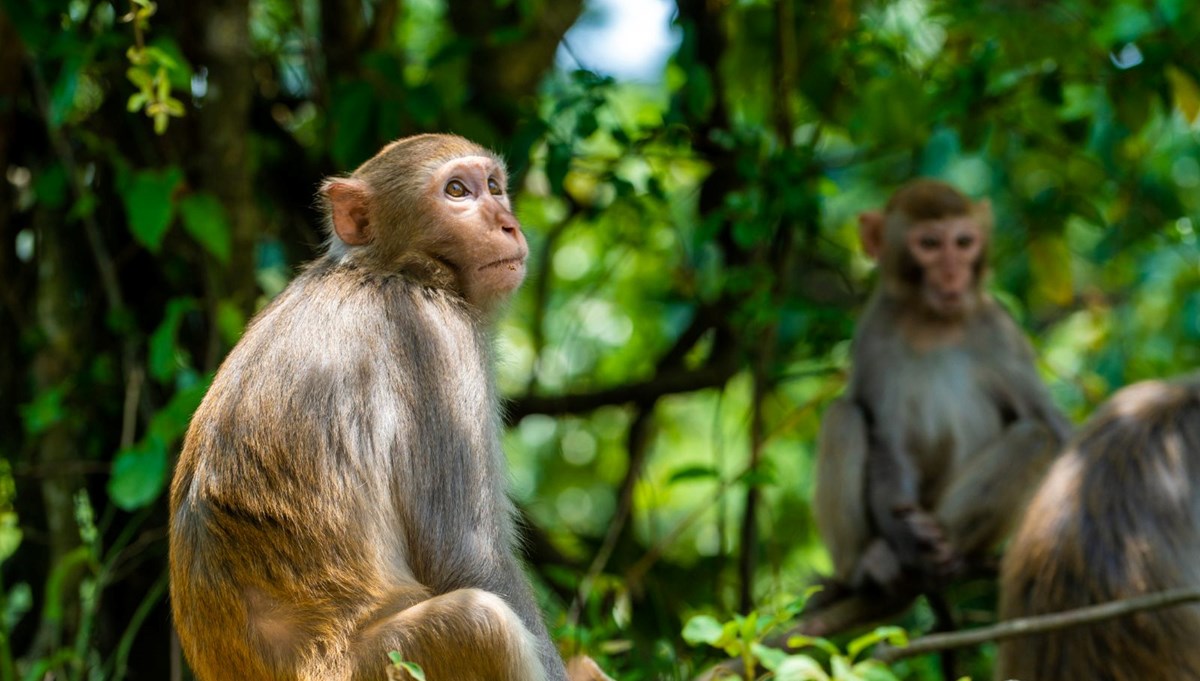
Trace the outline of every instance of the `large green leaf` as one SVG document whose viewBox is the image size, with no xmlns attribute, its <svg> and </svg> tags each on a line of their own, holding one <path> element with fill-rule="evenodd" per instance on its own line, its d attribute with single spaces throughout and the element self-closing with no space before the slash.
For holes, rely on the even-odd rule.
<svg viewBox="0 0 1200 681">
<path fill-rule="evenodd" d="M 178 330 L 184 315 L 197 307 L 196 300 L 184 297 L 172 299 L 168 303 L 163 320 L 151 336 L 149 342 L 149 371 L 151 376 L 161 382 L 167 382 L 173 378 L 180 367 L 177 343 Z"/>
<path fill-rule="evenodd" d="M 136 447 L 120 451 L 114 460 L 108 487 L 109 496 L 118 507 L 130 511 L 143 507 L 154 501 L 165 487 L 168 467 L 168 455 L 166 443 L 154 436 L 147 438 Z"/>
<path fill-rule="evenodd" d="M 187 196 L 180 203 L 180 212 L 184 229 L 207 251 L 223 264 L 228 264 L 231 252 L 231 229 L 224 210 L 218 199 L 209 193 L 202 192 Z"/>
<path fill-rule="evenodd" d="M 173 195 L 183 178 L 183 171 L 175 165 L 159 171 L 143 171 L 135 173 L 122 195 L 126 206 L 129 228 L 135 239 L 150 250 L 157 253 L 174 216 L 174 204 Z"/>
</svg>

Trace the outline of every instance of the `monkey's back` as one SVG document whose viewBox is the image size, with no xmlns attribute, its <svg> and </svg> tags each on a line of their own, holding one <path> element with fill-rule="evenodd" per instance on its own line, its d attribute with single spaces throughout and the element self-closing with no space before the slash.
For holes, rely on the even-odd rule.
<svg viewBox="0 0 1200 681">
<path fill-rule="evenodd" d="M 396 605 L 459 586 L 452 576 L 433 584 L 432 564 L 454 562 L 454 555 L 416 555 L 410 548 L 436 541 L 436 533 L 461 525 L 463 516 L 500 520 L 470 525 L 493 551 L 502 552 L 509 543 L 508 502 L 499 486 L 498 423 L 487 366 L 486 338 L 463 307 L 447 295 L 397 279 L 383 280 L 321 262 L 302 274 L 256 318 L 218 372 L 189 429 L 172 484 L 170 558 L 173 611 L 184 649 L 201 679 L 289 679 L 348 679 L 349 670 L 339 667 L 356 634 L 387 602 Z M 407 522 L 407 514 L 428 512 L 434 519 L 418 524 Z M 386 509 L 370 504 L 379 499 L 412 499 Z M 461 496 L 464 488 L 478 491 L 471 499 Z"/>
<path fill-rule="evenodd" d="M 1060 611 L 1177 587 L 1200 586 L 1200 380 L 1177 383 L 1147 382 L 1123 390 L 1098 412 L 1053 467 L 1036 494 L 1004 558 L 1001 588 L 1002 619 Z M 1114 681 L 1199 679 L 1200 675 L 1200 606 L 1187 606 L 1139 613 L 1110 621 L 1018 639 L 1000 646 L 995 678 L 1046 681 L 1078 679 Z"/>
</svg>

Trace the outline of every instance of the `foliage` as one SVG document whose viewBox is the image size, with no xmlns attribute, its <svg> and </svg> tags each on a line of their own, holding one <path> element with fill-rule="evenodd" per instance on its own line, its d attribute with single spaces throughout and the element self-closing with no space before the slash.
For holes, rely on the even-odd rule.
<svg viewBox="0 0 1200 681">
<path fill-rule="evenodd" d="M 554 58 L 583 6 L 581 0 L 235 0 L 219 4 L 107 0 L 0 1 L 0 405 L 0 678 L 168 678 L 170 658 L 165 621 L 166 484 L 187 423 L 217 366 L 249 320 L 317 250 L 323 237 L 311 193 L 321 177 L 347 171 L 394 137 L 427 130 L 457 131 L 504 152 L 533 256 L 529 278 L 498 330 L 499 384 L 507 396 L 513 492 L 529 522 L 529 559 L 549 618 L 565 649 L 586 648 L 622 679 L 682 678 L 707 660 L 680 640 L 684 612 L 712 612 L 737 655 L 752 655 L 777 594 L 796 593 L 827 566 L 808 508 L 815 435 L 823 408 L 844 386 L 849 336 L 875 275 L 856 241 L 855 217 L 913 175 L 933 175 L 993 201 L 998 217 L 990 285 L 1030 333 L 1055 399 L 1077 419 L 1128 381 L 1186 371 L 1200 364 L 1200 85 L 1200 16 L 1180 0 L 950 1 L 776 0 L 677 4 L 672 28 L 678 43 L 658 83 L 629 82 L 605 75 L 605 63 Z M 971 620 L 991 618 L 990 594 L 955 601 Z M 987 648 L 963 665 L 977 679 L 989 675 Z M 902 678 L 937 679 L 937 672 L 914 664 L 895 671 Z M 930 619 L 919 608 L 901 623 L 919 631 Z"/>
<path fill-rule="evenodd" d="M 395 677 L 401 679 L 410 678 L 416 681 L 425 681 L 426 677 L 424 672 L 420 665 L 411 661 L 407 661 L 403 658 L 402 654 L 396 651 L 390 651 L 388 656 L 391 667 L 389 670 L 389 679 Z M 391 670 L 396 670 L 400 673 L 394 676 Z"/>
<path fill-rule="evenodd" d="M 768 617 L 755 610 L 745 615 L 735 615 L 723 624 L 710 615 L 696 615 L 689 619 L 682 632 L 683 639 L 691 645 L 705 644 L 718 648 L 742 662 L 744 679 L 751 681 L 760 678 L 757 671 L 759 664 L 772 673 L 767 677 L 781 681 L 897 681 L 897 677 L 880 662 L 870 659 L 860 660 L 862 654 L 878 643 L 883 642 L 898 646 L 906 645 L 908 639 L 904 629 L 895 626 L 881 627 L 850 640 L 844 652 L 826 638 L 798 635 L 787 637 L 787 648 L 794 650 L 815 649 L 827 656 L 828 664 L 824 665 L 813 655 L 787 652 L 769 645 L 766 640 L 769 634 L 792 623 L 802 610 L 811 592 L 776 609 Z"/>
</svg>

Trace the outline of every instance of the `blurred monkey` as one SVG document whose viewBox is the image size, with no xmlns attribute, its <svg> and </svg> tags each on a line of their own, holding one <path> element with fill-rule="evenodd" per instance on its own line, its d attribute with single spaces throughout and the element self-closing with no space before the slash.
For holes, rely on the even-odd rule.
<svg viewBox="0 0 1200 681">
<path fill-rule="evenodd" d="M 1096 412 L 1052 468 L 1034 496 L 1004 558 L 1001 583 L 1001 617 L 1005 619 L 1055 612 L 1174 588 L 1200 586 L 1200 373 L 1174 381 L 1147 381 L 1122 389 Z M 1113 620 L 1016 639 L 999 645 L 995 678 L 1040 681 L 1083 679 L 1107 681 L 1171 681 L 1200 678 L 1200 606 L 1188 605 L 1138 613 Z"/>
<path fill-rule="evenodd" d="M 994 548 L 1007 532 L 1069 432 L 1069 424 L 1055 407 L 1037 372 L 1032 348 L 1014 321 L 983 289 L 993 217 L 989 202 L 973 202 L 944 181 L 919 179 L 902 186 L 883 210 L 860 215 L 860 232 L 865 251 L 880 264 L 880 281 L 858 326 L 853 343 L 852 373 L 846 394 L 829 407 L 821 426 L 814 507 L 818 529 L 831 555 L 836 573 L 825 599 L 852 594 L 874 594 L 872 605 L 902 606 L 920 591 L 933 588 Z"/>
</svg>

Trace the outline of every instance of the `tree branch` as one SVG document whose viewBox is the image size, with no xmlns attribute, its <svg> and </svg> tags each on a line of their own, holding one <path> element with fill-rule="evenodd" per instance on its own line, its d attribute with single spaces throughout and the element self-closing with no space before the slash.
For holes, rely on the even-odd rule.
<svg viewBox="0 0 1200 681">
<path fill-rule="evenodd" d="M 690 392 L 724 385 L 737 371 L 738 365 L 726 357 L 695 370 L 679 369 L 661 373 L 648 380 L 587 392 L 549 396 L 528 395 L 509 401 L 505 415 L 506 424 L 511 426 L 530 414 L 560 415 L 589 412 L 603 406 L 624 404 L 633 402 L 648 403 L 666 395 Z"/>
<path fill-rule="evenodd" d="M 1012 619 L 991 626 L 960 632 L 928 635 L 914 640 L 904 647 L 882 645 L 875 650 L 873 657 L 886 663 L 930 653 L 975 645 L 991 641 L 998 641 L 1105 621 L 1138 612 L 1175 606 L 1200 600 L 1200 588 L 1181 588 L 1059 612 Z"/>
</svg>

